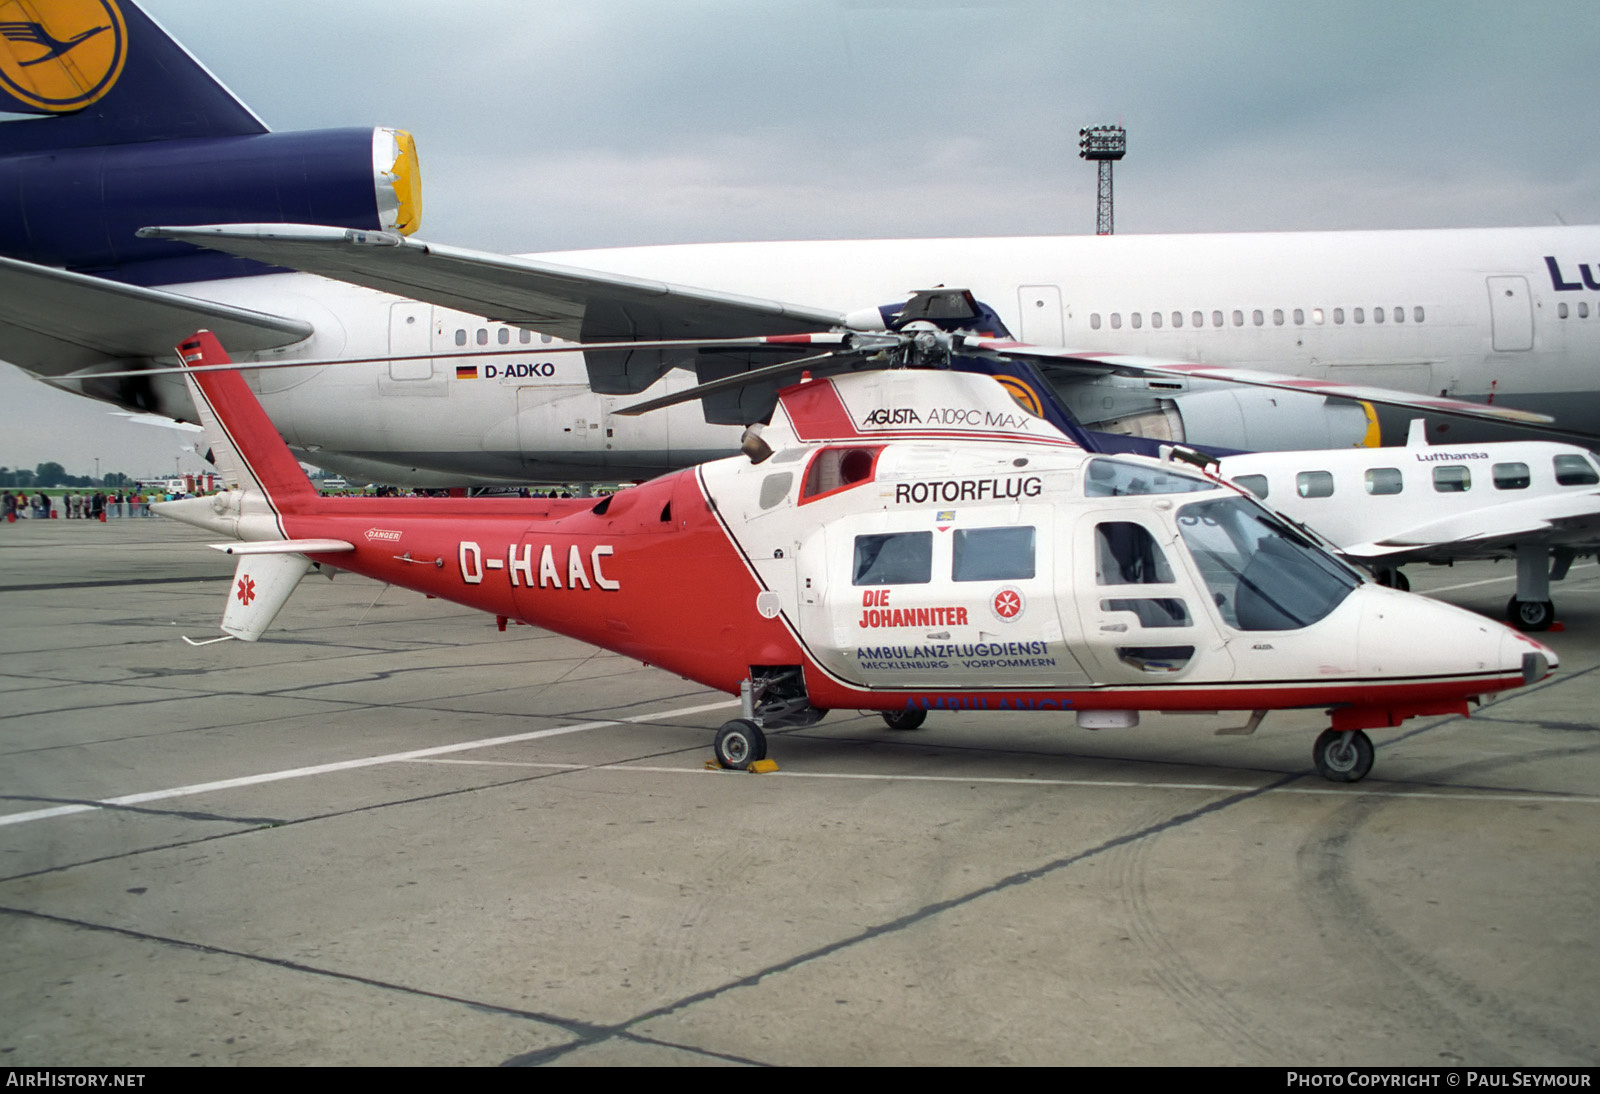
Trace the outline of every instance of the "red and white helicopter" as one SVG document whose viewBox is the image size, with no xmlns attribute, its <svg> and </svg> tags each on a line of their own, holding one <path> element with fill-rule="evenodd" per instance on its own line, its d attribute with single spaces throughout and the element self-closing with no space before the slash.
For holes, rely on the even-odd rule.
<svg viewBox="0 0 1600 1094">
<path fill-rule="evenodd" d="M 201 331 L 178 349 L 227 491 L 156 506 L 159 513 L 243 541 L 215 546 L 240 556 L 222 626 L 226 635 L 255 641 L 311 566 L 339 568 L 565 634 L 742 697 L 742 713 L 716 733 L 714 755 L 724 767 L 744 767 L 766 756 L 766 728 L 810 724 L 834 708 L 879 711 L 892 728 L 915 728 L 931 709 L 1062 711 L 1084 728 L 1136 726 L 1140 711 L 1250 711 L 1247 733 L 1273 708 L 1328 708 L 1332 725 L 1314 744 L 1316 768 L 1332 781 L 1357 781 L 1370 771 L 1374 748 L 1364 731 L 1420 715 L 1467 714 L 1469 701 L 1545 677 L 1557 657 L 1531 638 L 1463 610 L 1369 582 L 1231 485 L 1171 460 L 1090 453 L 1049 420 L 1027 378 L 935 369 L 861 371 L 787 385 L 765 432 L 747 431 L 745 452 L 591 500 L 320 498 L 213 334 Z M 900 338 L 988 353 L 1015 347 L 962 335 L 922 332 Z"/>
</svg>

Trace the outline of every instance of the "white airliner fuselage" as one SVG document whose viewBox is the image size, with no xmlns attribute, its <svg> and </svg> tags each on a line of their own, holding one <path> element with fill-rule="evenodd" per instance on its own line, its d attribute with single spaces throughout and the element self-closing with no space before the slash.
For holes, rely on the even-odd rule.
<svg viewBox="0 0 1600 1094">
<path fill-rule="evenodd" d="M 1159 356 L 1502 403 L 1552 414 L 1564 429 L 1600 434 L 1600 286 L 1600 226 L 1456 230 L 698 244 L 537 255 L 543 261 L 849 312 L 903 300 L 914 290 L 943 285 L 971 289 L 1021 341 L 1084 351 Z M 637 397 L 593 395 L 581 355 L 541 353 L 553 343 L 525 329 L 304 274 L 281 274 L 167 287 L 174 292 L 309 321 L 313 337 L 256 359 L 355 357 L 439 353 L 436 360 L 260 373 L 262 401 L 290 443 L 316 463 L 366 479 L 483 479 L 637 478 L 727 452 L 737 444 L 737 428 L 707 425 L 693 404 L 634 419 L 612 414 Z M 1352 444 L 1361 434 L 1318 398 L 1211 388 L 1194 382 L 1056 377 L 1062 397 L 1085 424 L 1127 422 L 1149 436 L 1151 419 L 1178 419 L 1164 436 L 1244 449 Z M 175 381 L 159 384 L 164 409 L 181 410 L 185 400 Z M 694 383 L 679 369 L 651 389 L 652 395 Z M 477 350 L 525 352 L 471 359 L 444 358 Z"/>
</svg>

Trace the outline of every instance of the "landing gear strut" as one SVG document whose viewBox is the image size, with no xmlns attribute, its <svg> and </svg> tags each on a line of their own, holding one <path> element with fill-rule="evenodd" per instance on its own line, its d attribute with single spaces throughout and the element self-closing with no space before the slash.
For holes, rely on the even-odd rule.
<svg viewBox="0 0 1600 1094">
<path fill-rule="evenodd" d="M 766 757 L 767 743 L 765 734 L 755 722 L 747 719 L 735 719 L 724 724 L 716 734 L 713 745 L 716 762 L 723 768 L 741 770 Z"/>
<path fill-rule="evenodd" d="M 1342 731 L 1330 729 L 1318 736 L 1313 748 L 1313 755 L 1317 771 L 1326 779 L 1337 782 L 1357 782 L 1370 772 L 1374 758 L 1374 749 L 1369 737 L 1361 730 Z"/>
<path fill-rule="evenodd" d="M 1548 630 L 1554 621 L 1554 608 L 1549 596 L 1550 581 L 1564 579 L 1574 557 L 1570 549 L 1553 549 L 1537 544 L 1518 544 L 1516 549 L 1517 571 L 1517 589 L 1515 595 L 1508 601 L 1506 611 L 1508 621 L 1516 628 L 1525 632 Z"/>
</svg>

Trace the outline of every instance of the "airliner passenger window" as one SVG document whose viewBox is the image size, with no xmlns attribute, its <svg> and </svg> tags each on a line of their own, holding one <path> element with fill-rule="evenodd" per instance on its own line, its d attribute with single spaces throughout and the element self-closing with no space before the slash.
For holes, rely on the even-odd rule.
<svg viewBox="0 0 1600 1094">
<path fill-rule="evenodd" d="M 931 577 L 932 532 L 921 532 L 860 535 L 855 537 L 853 585 L 858 586 L 930 583 Z"/>
<path fill-rule="evenodd" d="M 1131 313 L 1130 322 L 1132 328 L 1137 329 L 1141 328 L 1142 324 L 1142 314 L 1137 312 Z"/>
<path fill-rule="evenodd" d="M 1252 321 L 1255 326 L 1259 327 L 1264 325 L 1264 317 L 1263 312 L 1259 309 L 1255 309 L 1252 314 Z"/>
<path fill-rule="evenodd" d="M 1035 574 L 1035 529 L 1031 527 L 997 527 L 954 531 L 952 577 L 956 581 L 1017 580 L 1034 578 Z"/>
<path fill-rule="evenodd" d="M 1235 309 L 1232 313 L 1232 324 L 1236 327 L 1242 327 L 1244 323 L 1243 311 Z"/>
<path fill-rule="evenodd" d="M 1337 325 L 1343 325 L 1345 317 L 1343 308 L 1335 308 L 1333 311 L 1333 322 Z"/>
<path fill-rule="evenodd" d="M 1405 312 L 1403 307 L 1398 307 L 1398 306 L 1393 309 L 1393 320 L 1397 323 L 1403 323 L 1405 318 Z"/>
<path fill-rule="evenodd" d="M 1316 498 L 1332 496 L 1334 490 L 1334 482 L 1331 473 L 1324 471 L 1309 471 L 1296 474 L 1296 487 L 1298 495 L 1302 498 Z"/>
<path fill-rule="evenodd" d="M 1183 326 L 1183 314 L 1178 311 L 1174 311 L 1171 315 L 1172 326 L 1176 328 Z"/>
<path fill-rule="evenodd" d="M 1374 322 L 1380 324 L 1385 322 L 1386 316 L 1384 308 L 1376 306 L 1373 310 L 1373 316 Z"/>
<path fill-rule="evenodd" d="M 1197 328 L 1204 326 L 1204 317 L 1203 313 L 1199 311 L 1194 311 L 1191 317 L 1192 325 Z M 1220 325 L 1220 321 L 1217 325 Z M 1220 319 L 1220 314 L 1218 318 Z"/>
<path fill-rule="evenodd" d="M 1435 492 L 1464 492 L 1470 488 L 1471 479 L 1469 467 L 1461 466 L 1442 466 L 1433 468 L 1433 479 Z"/>
<path fill-rule="evenodd" d="M 1174 582 L 1173 572 L 1151 533 L 1142 525 L 1131 522 L 1107 522 L 1096 525 L 1096 582 L 1100 585 L 1149 584 L 1169 584 Z"/>
<path fill-rule="evenodd" d="M 1403 491 L 1403 481 L 1402 472 L 1397 468 L 1373 468 L 1365 471 L 1365 488 L 1368 495 L 1397 495 Z"/>
<path fill-rule="evenodd" d="M 1296 308 L 1293 312 L 1293 321 L 1296 326 L 1304 325 L 1305 318 L 1303 309 Z"/>
<path fill-rule="evenodd" d="M 1151 317 L 1151 324 L 1153 328 L 1158 329 L 1162 328 L 1163 320 L 1162 313 L 1158 311 L 1154 311 Z"/>
<path fill-rule="evenodd" d="M 1284 325 L 1285 317 L 1282 309 L 1274 309 L 1272 314 L 1274 326 L 1280 326 Z"/>
<path fill-rule="evenodd" d="M 1353 309 L 1353 321 L 1357 324 L 1363 324 L 1365 320 L 1364 313 L 1364 308 L 1357 308 Z"/>
<path fill-rule="evenodd" d="M 1418 323 L 1424 322 L 1425 315 L 1423 307 L 1418 306 L 1413 308 L 1413 320 Z"/>
<path fill-rule="evenodd" d="M 1234 478 L 1232 482 L 1259 498 L 1264 499 L 1269 496 L 1269 485 L 1266 475 L 1242 475 Z"/>
<path fill-rule="evenodd" d="M 458 346 L 467 346 L 467 333 L 465 329 L 458 329 L 455 333 L 455 344 Z"/>
<path fill-rule="evenodd" d="M 1569 318 L 1569 307 L 1564 301 L 1558 305 L 1558 318 L 1565 319 Z"/>
<path fill-rule="evenodd" d="M 1516 490 L 1527 489 L 1531 482 L 1530 470 L 1526 462 L 1496 463 L 1492 470 L 1494 488 L 1501 490 Z"/>
<path fill-rule="evenodd" d="M 524 344 L 531 344 L 531 332 L 525 329 L 522 329 L 518 331 L 519 337 L 519 343 Z"/>
<path fill-rule="evenodd" d="M 1212 326 L 1218 328 L 1222 327 L 1224 323 L 1223 313 L 1219 310 L 1215 310 L 1212 314 Z"/>
<path fill-rule="evenodd" d="M 1577 307 L 1578 318 L 1589 318 L 1589 306 L 1587 302 L 1580 302 Z"/>
<path fill-rule="evenodd" d="M 1097 330 L 1101 328 L 1101 317 L 1099 313 L 1091 313 L 1090 318 L 1090 323 L 1091 329 Z"/>
<path fill-rule="evenodd" d="M 1557 483 L 1564 486 L 1577 485 L 1591 485 L 1600 484 L 1600 475 L 1597 475 L 1593 465 L 1584 456 L 1576 454 L 1568 454 L 1554 456 L 1554 466 Z"/>
<path fill-rule="evenodd" d="M 1120 313 L 1111 313 L 1110 320 L 1111 329 L 1120 329 L 1122 325 L 1122 321 Z"/>
</svg>

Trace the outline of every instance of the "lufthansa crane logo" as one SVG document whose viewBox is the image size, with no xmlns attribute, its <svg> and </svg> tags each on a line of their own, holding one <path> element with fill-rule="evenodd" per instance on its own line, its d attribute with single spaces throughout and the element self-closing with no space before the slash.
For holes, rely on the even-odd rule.
<svg viewBox="0 0 1600 1094">
<path fill-rule="evenodd" d="M 81 109 L 100 99 L 114 86 L 122 71 L 127 52 L 127 27 L 115 0 L 57 0 L 45 6 L 26 0 L 0 0 L 0 88 L 24 105 L 44 112 L 59 113 Z"/>
</svg>

